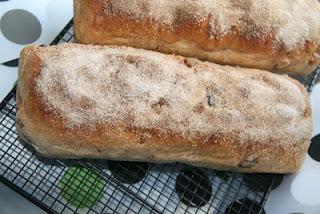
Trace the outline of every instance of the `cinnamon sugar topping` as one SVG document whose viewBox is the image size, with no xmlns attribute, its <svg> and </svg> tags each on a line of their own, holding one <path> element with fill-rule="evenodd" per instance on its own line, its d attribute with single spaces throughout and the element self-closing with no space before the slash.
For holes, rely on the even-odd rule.
<svg viewBox="0 0 320 214">
<path fill-rule="evenodd" d="M 318 41 L 320 34 L 320 4 L 315 0 L 283 0 L 279 1 L 273 0 L 175 0 L 103 0 L 105 5 L 104 8 L 106 15 L 114 15 L 120 13 L 124 14 L 127 18 L 139 21 L 154 20 L 156 25 L 165 25 L 171 27 L 175 26 L 184 19 L 193 20 L 198 24 L 209 18 L 209 23 L 210 35 L 214 38 L 222 37 L 228 34 L 232 34 L 232 27 L 239 29 L 240 33 L 248 37 L 260 38 L 267 37 L 274 34 L 277 48 L 283 45 L 290 50 L 300 46 L 304 45 L 305 41 Z"/>
<path fill-rule="evenodd" d="M 43 64 L 40 75 L 37 80 L 37 90 L 49 110 L 57 113 L 64 121 L 65 126 L 73 128 L 83 125 L 98 124 L 124 124 L 136 127 L 157 129 L 162 132 L 172 131 L 188 137 L 201 135 L 210 136 L 218 133 L 239 136 L 242 142 L 251 141 L 263 142 L 272 138 L 280 144 L 284 142 L 304 142 L 307 133 L 310 128 L 310 118 L 305 118 L 303 114 L 308 106 L 308 100 L 298 87 L 287 76 L 279 75 L 253 69 L 243 69 L 230 66 L 222 66 L 211 63 L 207 63 L 192 59 L 193 65 L 188 67 L 184 62 L 185 58 L 148 51 L 124 47 L 110 47 L 74 45 L 67 44 L 37 49 Z M 208 97 L 212 98 L 213 105 L 208 105 Z M 263 81 L 263 77 L 268 77 L 268 81 Z M 243 96 L 243 91 L 251 92 Z"/>
</svg>

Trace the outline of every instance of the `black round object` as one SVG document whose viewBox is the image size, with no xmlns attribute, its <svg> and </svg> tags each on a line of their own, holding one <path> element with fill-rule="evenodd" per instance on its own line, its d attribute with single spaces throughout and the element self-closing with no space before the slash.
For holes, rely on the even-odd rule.
<svg viewBox="0 0 320 214">
<path fill-rule="evenodd" d="M 69 167 L 83 167 L 83 164 L 81 159 L 60 159 L 59 161 L 65 165 Z"/>
<path fill-rule="evenodd" d="M 9 67 L 18 67 L 19 61 L 19 59 L 13 59 L 15 60 L 8 61 L 2 64 Z"/>
<path fill-rule="evenodd" d="M 178 195 L 181 201 L 188 206 L 195 207 L 201 207 L 208 203 L 212 195 L 212 187 L 208 177 L 205 173 L 198 169 L 189 168 L 184 170 L 177 176 L 175 188 Z"/>
<path fill-rule="evenodd" d="M 103 159 L 85 159 L 86 162 L 90 163 L 90 164 L 98 169 L 102 169 L 101 170 L 109 168 L 108 167 L 108 161 Z"/>
<path fill-rule="evenodd" d="M 308 155 L 309 153 L 310 157 L 317 161 L 320 161 L 320 134 L 316 135 L 316 136 L 312 138 L 311 143 L 308 150 Z"/>
<path fill-rule="evenodd" d="M 147 163 L 141 162 L 134 162 L 114 161 L 108 161 L 108 165 L 111 172 L 114 177 L 118 180 L 124 183 L 131 184 L 137 183 L 138 182 L 142 180 L 146 175 L 149 167 Z"/>
<path fill-rule="evenodd" d="M 225 214 L 265 214 L 265 212 L 263 208 L 256 202 L 252 200 L 245 198 L 246 199 L 241 199 L 237 201 L 232 202 L 225 211 Z"/>
<path fill-rule="evenodd" d="M 57 161 L 59 160 L 53 158 L 49 158 L 36 154 L 35 155 L 35 156 L 38 160 L 39 161 L 44 164 L 47 165 L 53 166 L 57 166 L 59 167 L 63 165 Z"/>
<path fill-rule="evenodd" d="M 221 171 L 215 170 L 215 175 L 221 179 L 222 181 L 227 182 L 230 177 L 231 176 L 227 173 L 229 172 L 223 171 Z"/>
<path fill-rule="evenodd" d="M 247 184 L 248 188 L 256 192 L 263 192 L 268 190 L 271 184 L 272 184 L 271 190 L 273 190 L 277 188 L 281 183 L 283 179 L 283 175 L 279 174 L 261 174 L 255 173 L 257 174 L 245 174 L 243 178 L 245 183 Z"/>
</svg>

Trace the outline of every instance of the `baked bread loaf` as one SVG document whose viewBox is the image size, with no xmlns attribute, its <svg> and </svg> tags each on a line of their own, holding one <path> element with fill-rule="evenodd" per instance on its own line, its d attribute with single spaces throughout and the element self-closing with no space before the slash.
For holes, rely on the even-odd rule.
<svg viewBox="0 0 320 214">
<path fill-rule="evenodd" d="M 320 3 L 316 0 L 225 0 L 221 1 L 217 0 L 117 0 L 74 0 L 74 31 L 77 42 L 85 44 L 114 45 L 122 45 L 191 57 L 223 64 L 262 69 L 278 73 L 292 73 L 300 75 L 310 74 L 320 63 Z"/>
<path fill-rule="evenodd" d="M 23 49 L 20 57 L 19 78 L 17 93 L 17 130 L 20 137 L 35 147 L 38 152 L 46 156 L 64 158 L 101 158 L 121 160 L 134 160 L 156 162 L 183 162 L 197 166 L 246 172 L 262 172 L 285 173 L 297 171 L 303 162 L 311 137 L 311 110 L 307 92 L 301 84 L 285 75 L 279 75 L 260 70 L 223 66 L 194 59 L 125 47 L 99 46 L 66 44 L 57 46 L 43 47 L 33 46 Z"/>
</svg>

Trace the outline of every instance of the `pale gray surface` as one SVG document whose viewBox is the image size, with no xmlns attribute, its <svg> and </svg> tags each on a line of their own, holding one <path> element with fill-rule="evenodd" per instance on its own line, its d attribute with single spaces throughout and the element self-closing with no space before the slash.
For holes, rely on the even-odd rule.
<svg viewBox="0 0 320 214">
<path fill-rule="evenodd" d="M 0 65 L 0 103 L 3 99 L 13 87 L 18 75 L 18 68 L 16 67 L 9 67 L 2 65 Z"/>
<path fill-rule="evenodd" d="M 6 186 L 0 182 L 0 213 L 3 214 L 22 214 L 20 213 L 27 214 L 45 214 L 46 212 L 37 207 L 25 199 L 21 196 L 17 194 Z"/>
<path fill-rule="evenodd" d="M 2 33 L 6 38 L 12 42 L 19 44 L 27 44 L 31 43 L 35 41 L 40 37 L 41 33 L 41 25 L 38 19 L 31 13 L 25 10 L 17 9 L 8 11 L 1 17 L 0 22 L 0 28 Z"/>
</svg>

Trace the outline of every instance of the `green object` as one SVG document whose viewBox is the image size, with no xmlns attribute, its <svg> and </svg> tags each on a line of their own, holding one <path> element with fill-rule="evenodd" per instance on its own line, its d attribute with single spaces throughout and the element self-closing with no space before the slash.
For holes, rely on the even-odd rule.
<svg viewBox="0 0 320 214">
<path fill-rule="evenodd" d="M 76 207 L 83 208 L 89 208 L 93 206 L 97 201 L 101 199 L 104 187 L 105 182 L 103 178 L 95 173 L 83 167 L 80 168 L 76 167 L 70 167 L 64 174 L 60 182 L 60 186 L 62 190 L 62 196 L 72 205 Z"/>
</svg>

